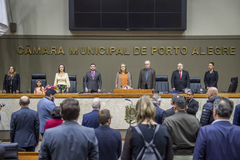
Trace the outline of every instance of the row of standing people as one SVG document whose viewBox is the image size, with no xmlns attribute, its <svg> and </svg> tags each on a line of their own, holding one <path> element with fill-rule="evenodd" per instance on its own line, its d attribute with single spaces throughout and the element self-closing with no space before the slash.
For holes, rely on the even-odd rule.
<svg viewBox="0 0 240 160">
<path fill-rule="evenodd" d="M 183 64 L 179 63 L 177 66 L 177 70 L 172 72 L 171 82 L 172 90 L 180 92 L 186 88 L 190 88 L 190 80 L 188 71 L 183 70 Z M 101 74 L 96 69 L 96 64 L 92 63 L 90 66 L 90 71 L 86 73 L 85 78 L 84 84 L 85 88 L 84 87 L 85 92 L 101 92 L 102 82 Z M 155 70 L 150 67 L 150 61 L 146 60 L 145 63 L 145 68 L 140 71 L 138 83 L 138 89 L 150 89 L 154 90 L 156 85 L 155 74 Z M 3 85 L 3 93 L 19 93 L 20 89 L 20 77 L 18 73 L 16 73 L 14 66 L 10 66 L 8 74 L 5 74 Z M 60 93 L 68 93 L 70 87 L 70 83 L 68 75 L 65 71 L 65 66 L 61 64 L 58 68 L 58 73 L 56 73 L 54 82 L 54 86 L 58 86 Z M 125 64 L 121 64 L 120 69 L 116 76 L 115 83 L 115 88 L 120 89 L 125 87 L 132 88 L 132 78 L 130 72 L 127 71 L 127 67 Z M 210 87 L 217 87 L 218 77 L 218 72 L 214 70 L 214 63 L 210 62 L 208 66 L 209 70 L 205 73 L 204 80 L 205 88 L 207 89 Z M 44 88 L 40 80 L 36 82 L 36 86 L 34 90 L 34 94 L 44 94 Z"/>
<path fill-rule="evenodd" d="M 103 110 L 99 112 L 101 105 L 100 99 L 95 98 L 92 103 L 92 107 L 98 112 L 92 112 L 84 115 L 82 125 L 98 128 L 94 131 L 77 124 L 76 120 L 78 120 L 80 109 L 78 100 L 70 99 L 65 100 L 60 104 L 62 117 L 66 121 L 59 127 L 47 130 L 44 134 L 44 129 L 46 114 L 51 109 L 46 106 L 54 106 L 55 91 L 50 89 L 46 92 L 46 97 L 39 101 L 38 106 L 38 112 L 34 111 L 25 112 L 30 108 L 24 108 L 31 101 L 25 96 L 20 99 L 21 110 L 12 114 L 11 125 L 11 135 L 14 129 L 18 131 L 11 136 L 11 141 L 17 139 L 24 144 L 27 142 L 34 142 L 34 148 L 38 141 L 37 133 L 35 138 L 32 132 L 37 132 L 37 127 L 27 135 L 21 131 L 26 129 L 27 124 L 32 123 L 36 126 L 39 115 L 40 121 L 40 132 L 44 135 L 39 156 L 39 159 L 44 159 L 51 157 L 54 159 L 74 159 L 79 156 L 85 160 L 87 156 L 91 159 L 97 159 L 102 156 L 102 159 L 118 159 L 121 153 L 121 137 L 119 131 L 113 130 L 109 127 L 112 118 L 108 110 Z M 186 100 L 175 95 L 172 101 L 174 108 L 174 115 L 165 118 L 163 122 L 164 126 L 160 125 L 160 129 L 156 133 L 156 139 L 154 139 L 154 143 L 158 151 L 163 159 L 172 159 L 173 155 L 177 150 L 186 154 L 186 150 L 194 149 L 193 159 L 213 159 L 217 157 L 227 159 L 237 159 L 239 156 L 237 150 L 240 146 L 238 141 L 240 133 L 240 127 L 231 125 L 228 120 L 232 114 L 233 108 L 233 102 L 225 98 L 217 97 L 212 105 L 212 115 L 215 121 L 210 125 L 200 128 L 201 126 L 195 115 L 187 114 Z M 136 105 L 138 126 L 142 132 L 146 141 L 150 142 L 155 131 L 157 123 L 156 117 L 158 114 L 157 103 L 159 106 L 159 95 L 153 95 L 152 102 L 148 96 L 142 96 Z M 141 137 L 137 132 L 135 127 L 130 127 L 127 132 L 121 159 L 136 158 L 141 150 L 144 146 L 144 142 Z M 216 96 L 216 88 L 211 88 L 208 90 L 209 100 Z M 26 113 L 33 113 L 31 120 L 24 118 Z M 223 152 L 227 148 L 232 148 L 227 152 Z M 98 123 L 99 127 L 94 125 Z M 82 148 L 81 152 L 78 148 Z M 20 123 L 20 126 L 15 124 Z M 31 140 L 26 141 L 26 138 Z M 19 143 L 21 148 L 22 143 Z M 41 127 L 43 131 L 41 132 Z"/>
</svg>

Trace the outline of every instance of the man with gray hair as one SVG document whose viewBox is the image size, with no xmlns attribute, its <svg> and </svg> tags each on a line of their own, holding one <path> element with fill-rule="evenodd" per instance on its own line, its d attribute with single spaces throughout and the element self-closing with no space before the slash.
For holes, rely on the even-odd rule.
<svg viewBox="0 0 240 160">
<path fill-rule="evenodd" d="M 160 108 L 161 102 L 161 96 L 158 94 L 153 94 L 152 98 L 152 102 L 154 105 L 156 109 L 156 114 L 154 118 L 154 121 L 159 124 L 162 124 L 163 120 L 164 110 Z"/>
<path fill-rule="evenodd" d="M 83 115 L 82 125 L 88 127 L 94 128 L 94 129 L 99 127 L 98 114 L 101 107 L 101 99 L 99 98 L 94 98 L 92 102 L 92 108 L 93 108 L 92 112 L 87 113 Z"/>
<path fill-rule="evenodd" d="M 233 111 L 234 105 L 232 101 L 227 98 L 222 97 L 215 100 L 213 106 L 213 116 L 215 121 L 210 125 L 203 126 L 199 131 L 195 147 L 193 156 L 193 160 L 211 160 L 215 159 L 222 160 L 239 160 L 240 154 L 239 150 L 240 146 L 240 127 L 235 125 L 232 125 L 229 121 L 231 115 Z"/>
<path fill-rule="evenodd" d="M 151 61 L 147 60 L 145 62 L 145 68 L 140 71 L 138 85 L 138 89 L 152 89 L 154 92 L 156 83 L 155 74 L 155 70 L 151 68 L 150 67 L 150 62 Z"/>
</svg>

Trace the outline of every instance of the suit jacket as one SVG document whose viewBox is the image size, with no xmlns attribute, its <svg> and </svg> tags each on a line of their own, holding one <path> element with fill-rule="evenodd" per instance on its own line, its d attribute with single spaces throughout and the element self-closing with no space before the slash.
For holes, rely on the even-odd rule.
<svg viewBox="0 0 240 160">
<path fill-rule="evenodd" d="M 95 71 L 95 75 L 93 79 L 91 73 L 91 72 L 92 71 L 87 72 L 85 78 L 85 83 L 84 81 L 85 85 L 85 88 L 86 86 L 88 90 L 89 89 L 94 92 L 97 92 L 98 89 L 101 89 L 102 83 L 101 74 L 99 72 Z"/>
<path fill-rule="evenodd" d="M 150 68 L 149 69 L 148 77 L 147 79 L 147 83 L 148 89 L 155 89 L 156 84 L 155 71 L 154 69 Z M 140 71 L 138 85 L 138 89 L 145 89 L 146 79 L 146 69 L 143 69 Z"/>
<path fill-rule="evenodd" d="M 13 113 L 12 113 L 10 125 L 10 135 L 11 143 L 18 143 L 19 147 L 31 147 L 36 146 L 39 140 L 39 121 L 38 114 L 36 111 L 32 110 L 27 107 L 22 107 L 21 109 Z"/>
<path fill-rule="evenodd" d="M 154 118 L 154 121 L 159 124 L 162 124 L 163 120 L 164 113 L 165 111 L 161 108 L 158 106 L 154 104 L 154 105 L 156 109 L 156 114 Z"/>
<path fill-rule="evenodd" d="M 199 102 L 193 99 L 191 100 L 193 101 L 188 102 L 190 101 L 186 100 L 188 108 L 187 111 L 188 114 L 196 115 L 197 112 L 199 107 Z"/>
<path fill-rule="evenodd" d="M 236 106 L 235 109 L 233 121 L 233 124 L 236 125 L 240 126 L 240 104 Z"/>
<path fill-rule="evenodd" d="M 16 92 L 16 90 L 20 91 L 20 78 L 19 74 L 17 74 L 13 77 L 12 84 L 12 91 L 15 92 Z M 9 82 L 10 75 L 9 77 L 6 73 L 4 78 L 3 85 L 3 90 L 6 90 L 7 93 L 10 93 L 10 80 Z"/>
<path fill-rule="evenodd" d="M 99 160 L 118 160 L 121 154 L 122 145 L 122 141 L 120 132 L 118 130 L 112 129 L 107 125 L 102 125 L 95 129 L 95 133 L 98 141 L 99 155 Z"/>
<path fill-rule="evenodd" d="M 217 89 L 218 76 L 218 72 L 214 70 L 211 74 L 208 70 L 205 74 L 204 79 L 205 88 L 210 87 L 216 87 Z"/>
<path fill-rule="evenodd" d="M 65 121 L 63 124 L 54 128 L 47 129 L 44 134 L 39 155 L 39 160 L 51 160 L 49 159 L 56 160 L 83 160 L 89 158 L 89 160 L 98 160 L 99 156 L 98 145 L 97 139 L 95 135 L 94 129 L 85 127 L 80 125 L 79 125 L 77 121 Z"/>
<path fill-rule="evenodd" d="M 118 71 L 117 73 L 116 76 L 115 84 L 117 84 L 117 89 L 121 89 L 121 75 Z M 126 73 L 128 74 L 128 84 L 131 88 L 132 86 L 132 81 L 130 72 Z"/>
<path fill-rule="evenodd" d="M 188 71 L 182 70 L 182 78 L 180 78 L 179 71 L 177 70 L 175 71 L 173 71 L 171 79 L 171 84 L 172 88 L 173 88 L 177 89 L 175 90 L 179 92 L 181 91 L 185 88 L 190 88 L 190 80 Z"/>
<path fill-rule="evenodd" d="M 185 112 L 179 112 L 181 111 L 177 112 L 173 115 L 169 117 L 168 117 L 164 120 L 163 125 L 166 125 L 170 131 L 171 134 L 173 139 L 173 149 L 176 150 L 180 150 L 184 149 L 193 150 L 195 145 L 195 144 L 199 129 L 201 126 L 199 121 L 195 116 L 188 114 Z"/>
<path fill-rule="evenodd" d="M 233 125 L 228 121 L 224 120 L 222 121 L 216 121 L 211 125 L 209 125 L 202 127 L 199 131 L 195 147 L 193 156 L 193 160 L 239 160 L 240 154 L 239 150 L 240 146 L 239 139 L 240 141 L 240 127 L 238 126 Z"/>
<path fill-rule="evenodd" d="M 99 110 L 92 110 L 92 112 L 87 113 L 83 115 L 82 125 L 88 127 L 94 128 L 98 128 L 99 126 L 98 116 Z"/>
<path fill-rule="evenodd" d="M 175 114 L 174 107 L 169 108 L 171 109 L 165 110 L 165 112 L 163 114 L 163 122 L 165 118 L 171 116 Z"/>
</svg>

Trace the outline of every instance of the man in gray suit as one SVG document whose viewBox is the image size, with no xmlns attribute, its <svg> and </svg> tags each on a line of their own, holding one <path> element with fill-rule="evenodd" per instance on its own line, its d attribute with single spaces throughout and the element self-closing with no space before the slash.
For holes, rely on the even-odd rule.
<svg viewBox="0 0 240 160">
<path fill-rule="evenodd" d="M 84 84 L 85 82 L 85 91 L 86 93 L 91 92 L 89 93 L 96 92 L 101 92 L 101 88 L 102 84 L 101 74 L 100 73 L 96 71 L 96 66 L 93 62 L 90 66 L 90 71 L 86 73 L 85 79 Z"/>
<path fill-rule="evenodd" d="M 85 159 L 94 160 L 98 160 L 99 158 L 98 142 L 93 128 L 89 128 L 79 125 L 77 121 L 79 117 L 80 113 L 80 109 L 79 102 L 72 98 L 68 98 L 63 101 L 60 105 L 61 111 L 61 115 L 65 122 L 61 125 L 54 128 L 51 128 L 45 131 L 40 150 L 39 156 L 39 160 L 50 160 L 48 159 L 57 160 L 75 160 L 79 159 L 84 160 Z"/>
<path fill-rule="evenodd" d="M 138 88 L 141 89 L 152 89 L 154 91 L 156 83 L 155 74 L 155 70 L 151 68 L 150 67 L 150 62 L 151 61 L 147 60 L 145 62 L 145 68 L 140 71 L 138 84 Z"/>
</svg>

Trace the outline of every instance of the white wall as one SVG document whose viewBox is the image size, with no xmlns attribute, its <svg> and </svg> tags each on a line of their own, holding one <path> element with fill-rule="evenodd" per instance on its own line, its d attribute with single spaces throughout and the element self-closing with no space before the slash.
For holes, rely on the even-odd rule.
<svg viewBox="0 0 240 160">
<path fill-rule="evenodd" d="M 147 34 L 149 33 L 154 34 L 167 35 L 171 34 L 178 35 L 221 35 L 240 35 L 240 28 L 239 30 L 240 22 L 240 0 L 188 0 L 187 19 L 187 30 L 184 32 L 174 32 L 154 31 L 150 32 L 146 31 L 144 32 L 134 31 L 126 32 L 128 31 L 105 32 L 101 31 L 97 32 L 88 32 L 84 31 L 80 32 L 70 32 L 68 28 L 68 0 L 10 0 L 11 5 L 12 7 L 13 19 L 17 24 L 17 31 L 16 35 L 66 35 L 97 34 L 126 34 L 132 33 L 141 34 Z M 10 13 L 8 19 L 10 20 Z M 6 34 L 10 34 L 9 32 Z"/>
</svg>

